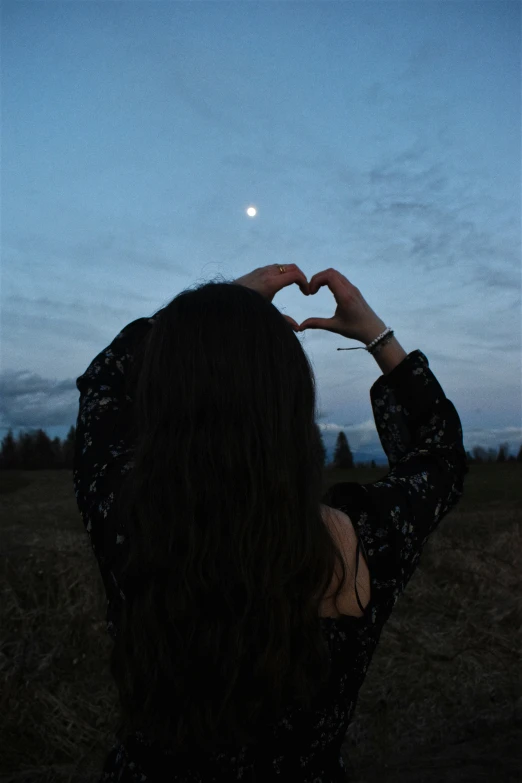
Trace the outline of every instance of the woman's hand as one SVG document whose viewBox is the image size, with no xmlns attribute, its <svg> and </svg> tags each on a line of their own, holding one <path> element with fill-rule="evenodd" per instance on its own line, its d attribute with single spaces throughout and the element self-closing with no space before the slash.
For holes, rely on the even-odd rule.
<svg viewBox="0 0 522 783">
<path fill-rule="evenodd" d="M 296 264 L 284 264 L 285 272 L 281 272 L 278 265 L 271 265 L 261 267 L 235 280 L 235 284 L 239 284 L 257 291 L 265 298 L 271 302 L 278 291 L 292 284 L 297 283 L 304 295 L 309 296 L 309 285 L 305 275 Z M 300 327 L 291 317 L 284 315 L 283 317 L 291 324 L 295 331 Z"/>
</svg>

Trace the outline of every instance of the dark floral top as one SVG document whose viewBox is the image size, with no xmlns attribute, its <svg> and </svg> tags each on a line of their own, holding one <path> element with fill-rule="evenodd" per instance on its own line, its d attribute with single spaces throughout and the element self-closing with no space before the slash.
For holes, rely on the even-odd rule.
<svg viewBox="0 0 522 783">
<path fill-rule="evenodd" d="M 337 483 L 323 496 L 323 503 L 348 513 L 359 538 L 371 574 L 371 599 L 362 617 L 321 618 L 320 622 L 333 660 L 331 682 L 316 710 L 310 714 L 294 707 L 274 726 L 270 739 L 259 748 L 240 746 L 232 752 L 198 754 L 197 758 L 167 752 L 147 743 L 139 732 L 114 746 L 107 756 L 101 780 L 125 783 L 239 781 L 300 781 L 304 783 L 334 783 L 347 779 L 340 751 L 363 683 L 386 620 L 415 571 L 426 541 L 463 494 L 463 480 L 469 469 L 463 444 L 461 424 L 457 411 L 430 369 L 425 354 L 415 349 L 389 375 L 379 377 L 370 390 L 376 427 L 391 469 L 385 478 L 372 484 Z M 126 393 L 125 381 L 133 351 L 159 314 L 149 318 L 140 318 L 127 325 L 105 349 L 99 353 L 76 383 L 80 394 L 74 467 L 74 485 L 77 502 L 103 578 L 108 601 L 107 620 L 109 634 L 115 637 L 123 595 L 118 584 L 119 570 L 126 553 L 127 530 L 113 519 L 112 506 L 121 479 L 133 466 L 130 418 L 131 397 Z"/>
</svg>

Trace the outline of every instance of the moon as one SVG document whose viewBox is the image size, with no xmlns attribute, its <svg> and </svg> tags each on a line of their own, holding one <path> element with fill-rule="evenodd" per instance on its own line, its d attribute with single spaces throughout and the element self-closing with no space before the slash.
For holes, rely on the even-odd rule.
<svg viewBox="0 0 522 783">
<path fill-rule="evenodd" d="M 251 206 L 247 208 L 246 212 L 249 217 L 253 217 L 257 214 L 257 210 L 255 207 Z"/>
</svg>

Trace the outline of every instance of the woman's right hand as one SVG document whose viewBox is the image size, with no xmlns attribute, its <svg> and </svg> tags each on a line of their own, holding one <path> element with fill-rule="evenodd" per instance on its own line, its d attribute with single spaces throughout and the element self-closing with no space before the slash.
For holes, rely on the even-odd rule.
<svg viewBox="0 0 522 783">
<path fill-rule="evenodd" d="M 309 282 L 309 289 L 310 295 L 314 295 L 321 286 L 327 285 L 336 300 L 337 306 L 334 316 L 328 319 L 322 318 L 308 318 L 299 325 L 299 332 L 309 328 L 316 329 L 324 329 L 351 339 L 359 340 L 366 343 L 370 342 L 386 329 L 384 322 L 378 317 L 363 297 L 358 288 L 352 285 L 347 278 L 335 269 L 330 268 L 314 275 Z"/>
</svg>

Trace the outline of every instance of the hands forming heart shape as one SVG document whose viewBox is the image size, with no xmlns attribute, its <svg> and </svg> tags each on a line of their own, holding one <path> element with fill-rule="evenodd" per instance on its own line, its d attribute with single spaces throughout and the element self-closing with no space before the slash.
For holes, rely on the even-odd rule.
<svg viewBox="0 0 522 783">
<path fill-rule="evenodd" d="M 332 268 L 315 273 L 309 282 L 300 268 L 294 264 L 284 265 L 282 273 L 278 264 L 259 268 L 235 281 L 237 283 L 257 291 L 270 302 L 278 291 L 296 282 L 305 296 L 314 295 L 321 286 L 326 285 L 333 294 L 337 305 L 334 315 L 330 319 L 311 317 L 299 324 L 289 316 L 283 316 L 297 333 L 308 328 L 324 329 L 348 338 L 369 342 L 386 329 L 384 322 L 380 319 L 366 301 L 357 287 L 338 271 Z"/>
<path fill-rule="evenodd" d="M 288 265 L 283 265 L 284 272 L 280 271 L 279 265 L 270 265 L 258 268 L 252 272 L 237 279 L 235 283 L 248 287 L 259 292 L 263 297 L 272 302 L 275 294 L 284 288 L 295 283 L 298 284 L 303 294 L 307 296 L 310 295 L 309 284 L 306 277 L 296 264 L 290 264 Z M 284 315 L 283 317 L 290 323 L 294 331 L 299 331 L 300 325 L 290 316 Z"/>
</svg>

